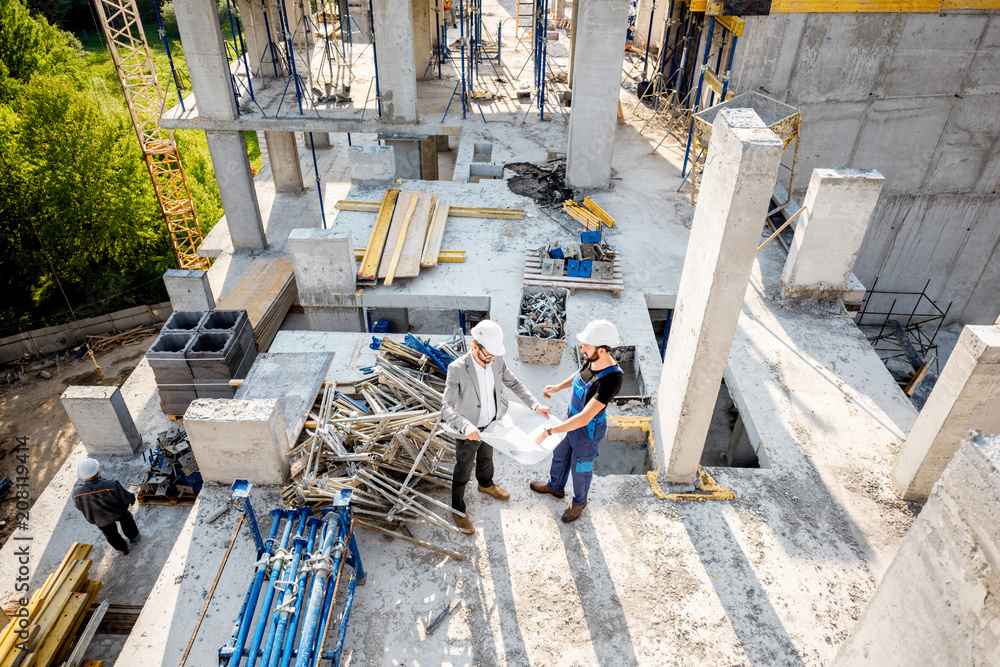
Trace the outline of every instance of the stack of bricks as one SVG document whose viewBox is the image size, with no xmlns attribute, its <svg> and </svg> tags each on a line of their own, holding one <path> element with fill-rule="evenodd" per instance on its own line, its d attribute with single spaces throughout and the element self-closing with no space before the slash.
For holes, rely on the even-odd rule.
<svg viewBox="0 0 1000 667">
<path fill-rule="evenodd" d="M 229 384 L 229 380 L 245 378 L 257 354 L 252 331 L 246 312 L 242 310 L 220 310 L 210 311 L 180 310 L 174 312 L 164 325 L 159 336 L 147 352 L 146 357 L 155 377 L 160 397 L 161 410 L 168 415 L 182 415 L 195 398 L 233 398 L 237 389 Z"/>
</svg>

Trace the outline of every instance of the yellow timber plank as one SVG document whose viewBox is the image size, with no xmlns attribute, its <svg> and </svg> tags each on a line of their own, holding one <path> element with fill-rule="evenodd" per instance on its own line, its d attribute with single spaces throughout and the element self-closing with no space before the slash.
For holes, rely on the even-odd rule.
<svg viewBox="0 0 1000 667">
<path fill-rule="evenodd" d="M 376 209 L 378 213 L 365 255 L 361 260 L 358 276 L 358 280 L 375 280 L 378 268 L 389 231 L 394 210 L 400 190 L 388 189 L 385 194 L 381 203 L 377 205 Z M 348 202 L 340 201 L 337 205 L 343 204 Z"/>
<path fill-rule="evenodd" d="M 609 227 L 614 227 L 615 221 L 604 209 L 589 197 L 584 198 L 584 204 L 588 210 Z"/>
<path fill-rule="evenodd" d="M 40 614 L 37 622 L 40 627 L 39 635 L 33 643 L 29 645 L 33 651 L 44 645 L 50 633 L 62 614 L 64 608 L 76 591 L 85 584 L 92 562 L 88 560 L 80 560 L 73 563 L 62 584 L 54 590 L 43 610 Z"/>
<path fill-rule="evenodd" d="M 71 595 L 48 635 L 36 648 L 36 664 L 40 667 L 48 667 L 59 652 L 67 642 L 72 642 L 72 638 L 82 621 L 89 606 L 90 595 L 85 592 L 76 592 Z"/>
<path fill-rule="evenodd" d="M 580 206 L 571 200 L 566 200 L 562 209 L 572 217 L 580 222 L 589 230 L 595 231 L 600 229 L 600 221 L 595 215 L 585 208 Z"/>
<path fill-rule="evenodd" d="M 416 199 L 417 204 L 404 233 L 399 237 L 402 245 L 393 278 L 413 278 L 419 276 L 421 256 L 424 247 L 429 225 L 438 200 L 439 195 L 420 193 Z M 385 269 L 385 276 L 381 267 L 378 276 L 383 277 L 388 277 L 388 269 Z"/>
<path fill-rule="evenodd" d="M 219 299 L 218 309 L 246 310 L 248 319 L 255 332 L 278 298 L 282 295 L 289 281 L 294 279 L 294 267 L 291 258 L 282 258 L 264 259 L 258 258 L 253 260 L 235 285 L 223 296 Z"/>
<path fill-rule="evenodd" d="M 978 10 L 995 10 L 1000 9 L 1000 0 L 944 0 L 941 7 L 942 11 L 947 10 L 973 9 Z"/>
<path fill-rule="evenodd" d="M 489 218 L 512 219 L 524 219 L 525 211 L 521 209 L 487 208 L 450 206 L 449 217 Z M 340 200 L 335 205 L 336 209 L 341 210 L 363 212 L 375 212 L 380 210 L 378 202 L 373 202 L 354 200 Z"/>
<path fill-rule="evenodd" d="M 773 0 L 770 11 L 772 14 L 777 13 L 872 13 L 889 12 L 936 13 L 942 9 L 942 0 L 850 0 L 846 1 L 840 0 Z"/>
<path fill-rule="evenodd" d="M 87 660 L 82 663 L 81 667 L 104 667 L 104 660 Z"/>
<path fill-rule="evenodd" d="M 99 580 L 89 580 L 84 594 L 86 597 L 82 613 L 78 615 L 75 623 L 68 634 L 64 639 L 59 651 L 56 655 L 56 664 L 62 664 L 69 656 L 73 648 L 76 636 L 87 614 L 102 587 L 102 582 Z"/>
<path fill-rule="evenodd" d="M 745 23 L 744 19 L 734 16 L 716 16 L 714 19 L 735 36 L 742 36 Z"/>
<path fill-rule="evenodd" d="M 398 238 L 386 275 L 384 285 L 391 285 L 395 276 L 395 272 L 401 255 L 407 230 L 417 205 L 417 197 L 413 195 L 410 199 L 399 230 Z"/>
<path fill-rule="evenodd" d="M 466 257 L 466 251 L 462 250 L 455 250 L 443 249 L 438 252 L 437 263 L 460 263 L 465 261 Z M 354 251 L 355 259 L 360 260 L 363 256 L 366 250 L 365 248 L 355 248 Z"/>
<path fill-rule="evenodd" d="M 416 202 L 420 192 L 414 191 L 400 191 L 394 208 L 380 260 L 377 273 L 375 277 L 384 278 L 396 248 L 401 239 L 400 233 L 411 202 Z"/>
<path fill-rule="evenodd" d="M 420 264 L 421 268 L 432 268 L 438 264 L 442 242 L 449 212 L 450 205 L 448 200 L 440 203 L 435 207 L 433 217 L 429 228 L 424 246 Z"/>
</svg>

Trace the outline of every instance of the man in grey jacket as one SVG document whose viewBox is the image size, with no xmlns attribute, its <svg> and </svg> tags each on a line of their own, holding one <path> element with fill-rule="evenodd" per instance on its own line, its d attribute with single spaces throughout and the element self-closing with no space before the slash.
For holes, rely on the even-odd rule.
<svg viewBox="0 0 1000 667">
<path fill-rule="evenodd" d="M 140 532 L 129 510 L 130 505 L 135 504 L 136 496 L 124 488 L 120 482 L 101 479 L 99 475 L 99 462 L 88 457 L 78 464 L 78 475 L 81 481 L 73 488 L 73 502 L 88 522 L 97 526 L 114 548 L 125 555 L 129 553 L 128 545 L 119 532 L 118 524 L 131 543 L 137 543 L 140 539 Z"/>
<path fill-rule="evenodd" d="M 513 374 L 502 359 L 504 352 L 502 328 L 494 322 L 485 319 L 472 329 L 472 350 L 450 364 L 447 370 L 446 389 L 443 397 L 442 414 L 445 421 L 464 436 L 456 446 L 456 463 L 453 476 L 452 497 L 453 517 L 457 526 L 467 534 L 473 534 L 476 530 L 467 516 L 464 495 L 474 464 L 479 491 L 501 500 L 509 500 L 509 493 L 494 483 L 493 447 L 482 441 L 480 431 L 496 420 L 502 419 L 508 410 L 509 400 L 503 395 L 502 386 L 506 386 L 523 402 L 541 415 L 548 417 L 550 409 L 539 404 L 533 395 Z"/>
</svg>

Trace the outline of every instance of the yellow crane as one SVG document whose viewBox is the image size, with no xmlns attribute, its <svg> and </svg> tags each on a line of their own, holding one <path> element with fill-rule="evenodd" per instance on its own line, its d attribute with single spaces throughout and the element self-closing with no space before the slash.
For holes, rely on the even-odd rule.
<svg viewBox="0 0 1000 667">
<path fill-rule="evenodd" d="M 109 46 L 118 76 L 162 212 L 166 220 L 171 239 L 180 268 L 207 270 L 210 266 L 209 260 L 195 254 L 202 238 L 190 192 L 172 131 L 159 128 L 158 121 L 163 103 L 163 96 L 157 79 L 146 38 L 140 20 L 135 0 L 95 0 L 103 31 Z"/>
</svg>

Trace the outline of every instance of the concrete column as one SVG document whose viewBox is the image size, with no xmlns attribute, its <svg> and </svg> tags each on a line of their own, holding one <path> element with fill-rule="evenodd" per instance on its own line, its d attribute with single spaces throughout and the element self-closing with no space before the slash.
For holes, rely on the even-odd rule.
<svg viewBox="0 0 1000 667">
<path fill-rule="evenodd" d="M 268 158 L 275 190 L 279 192 L 299 192 L 304 189 L 295 134 L 294 132 L 281 132 L 265 131 L 264 135 L 268 153 Z"/>
<path fill-rule="evenodd" d="M 365 185 L 386 185 L 394 182 L 396 171 L 394 157 L 394 148 L 390 146 L 378 146 L 370 147 L 352 146 L 347 149 L 351 179 L 352 184 Z"/>
<path fill-rule="evenodd" d="M 804 201 L 805 210 L 796 218 L 794 239 L 787 257 L 781 279 L 781 298 L 843 298 L 861 245 L 884 183 L 884 178 L 876 169 L 814 169 Z"/>
<path fill-rule="evenodd" d="M 610 179 L 621 78 L 621 61 L 624 51 L 629 4 L 618 0 L 589 0 L 580 6 L 574 18 L 574 28 L 581 43 L 573 56 L 575 63 L 574 72 L 581 75 L 572 81 L 573 99 L 583 103 L 573 105 L 570 115 L 566 178 L 568 185 L 575 188 L 606 188 Z"/>
<path fill-rule="evenodd" d="M 570 13 L 569 42 L 569 59 L 567 75 L 567 81 L 572 89 L 573 84 L 574 68 L 575 53 L 577 34 L 578 12 L 578 6 L 581 0 L 571 0 L 571 4 L 572 8 Z"/>
<path fill-rule="evenodd" d="M 417 121 L 417 101 L 414 56 L 414 33 L 413 8 L 411 2 L 400 3 L 394 0 L 373 0 L 373 24 L 380 66 L 379 79 L 382 108 L 381 121 L 385 123 L 412 123 Z"/>
<path fill-rule="evenodd" d="M 565 19 L 566 0 L 555 0 L 554 5 L 555 19 L 560 20 Z"/>
<path fill-rule="evenodd" d="M 696 474 L 737 323 L 775 181 L 782 148 L 781 141 L 750 108 L 721 111 L 715 121 L 691 234 L 689 239 L 659 389 L 653 426 L 655 441 L 666 469 L 666 482 L 691 482 Z"/>
<path fill-rule="evenodd" d="M 208 483 L 231 484 L 234 479 L 246 479 L 254 484 L 279 485 L 286 483 L 290 472 L 288 435 L 277 399 L 197 399 L 191 403 L 184 415 L 184 426 L 204 481 Z"/>
<path fill-rule="evenodd" d="M 1000 606 L 995 599 L 1000 577 L 1000 436 L 977 434 L 962 444 L 901 544 L 899 550 L 853 630 L 831 665 L 835 667 L 852 667 L 856 665 L 906 666 L 911 665 L 997 665 L 1000 642 Z"/>
<path fill-rule="evenodd" d="M 163 279 L 173 310 L 198 310 L 202 311 L 213 310 L 216 304 L 208 279 L 206 271 L 194 270 L 169 269 L 165 272 Z"/>
<path fill-rule="evenodd" d="M 306 132 L 304 135 L 305 144 L 306 148 L 314 148 L 317 150 L 327 149 L 331 148 L 330 134 L 326 132 Z"/>
<path fill-rule="evenodd" d="M 264 250 L 267 245 L 245 141 L 241 131 L 205 131 L 206 137 L 220 193 L 234 250 Z"/>
<path fill-rule="evenodd" d="M 265 23 L 263 7 L 260 0 L 238 0 L 240 15 L 244 33 L 244 39 L 247 50 L 247 60 L 251 71 L 255 77 L 261 76 L 274 78 L 275 74 L 268 47 L 267 27 Z"/>
<path fill-rule="evenodd" d="M 436 136 L 431 136 L 420 142 L 421 170 L 421 178 L 424 180 L 439 180 L 438 167 L 438 144 Z"/>
<path fill-rule="evenodd" d="M 421 161 L 420 140 L 386 140 L 386 145 L 392 147 L 394 152 L 395 170 L 396 178 L 421 180 Z"/>
<path fill-rule="evenodd" d="M 991 433 L 1000 433 L 1000 325 L 988 326 L 966 326 L 903 446 L 891 475 L 892 482 L 905 500 L 922 500 L 926 498 L 957 450 L 962 439 L 974 428 Z"/>
<path fill-rule="evenodd" d="M 415 76 L 422 78 L 432 58 L 432 33 L 430 29 L 430 11 L 429 0 L 412 0 L 412 9 L 414 36 L 414 60 Z"/>
<path fill-rule="evenodd" d="M 291 230 L 288 238 L 289 250 L 292 256 L 299 302 L 302 306 L 341 305 L 335 298 L 345 294 L 353 294 L 356 288 L 357 265 L 352 237 L 330 229 L 302 228 Z"/>
<path fill-rule="evenodd" d="M 183 48 L 200 116 L 229 120 L 236 119 L 238 112 L 230 78 L 230 72 L 226 56 L 215 0 L 176 0 L 174 7 Z M 215 163 L 220 166 L 225 163 Z"/>
<path fill-rule="evenodd" d="M 92 386 L 69 386 L 61 396 L 61 401 L 88 454 L 113 454 L 132 455 L 137 451 L 142 443 L 142 439 L 129 412 L 118 387 Z"/>
</svg>

